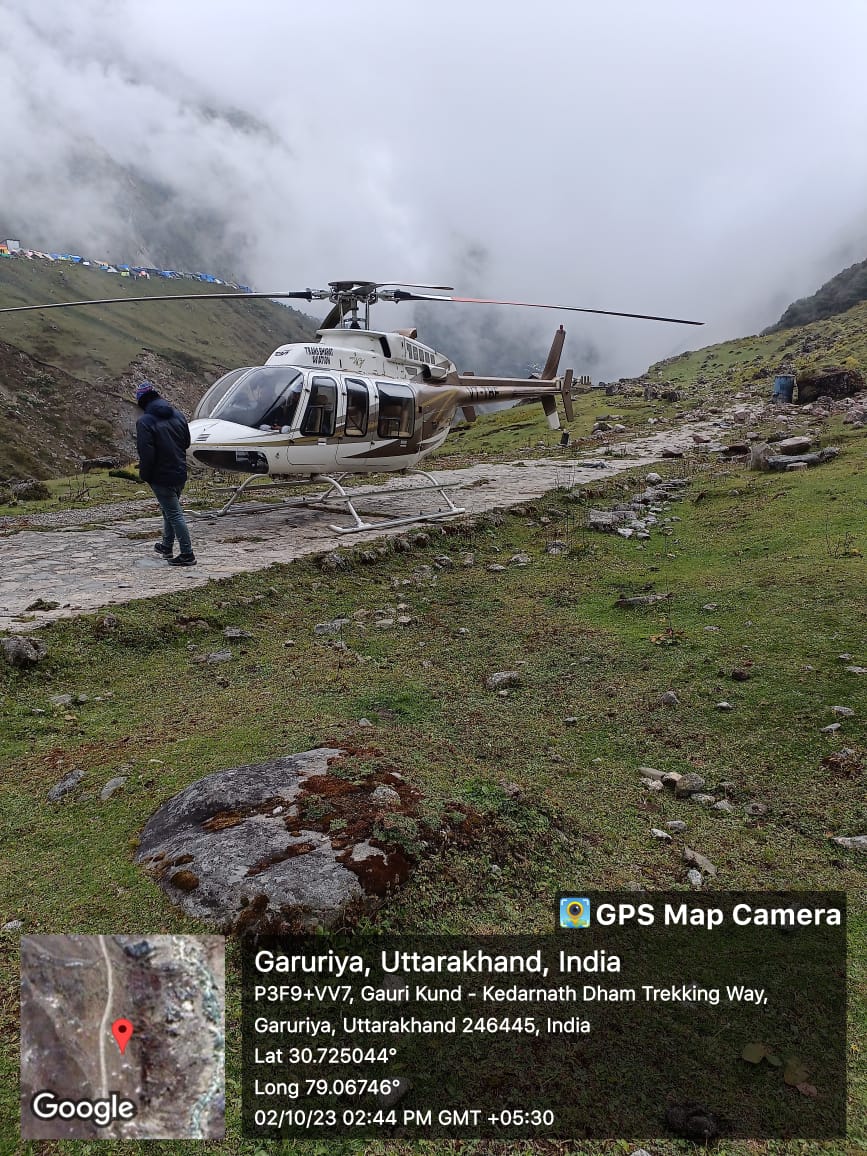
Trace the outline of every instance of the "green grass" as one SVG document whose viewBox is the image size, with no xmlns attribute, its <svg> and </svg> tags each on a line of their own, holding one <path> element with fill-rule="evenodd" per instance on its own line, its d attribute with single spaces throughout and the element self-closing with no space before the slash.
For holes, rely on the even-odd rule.
<svg viewBox="0 0 867 1156">
<path fill-rule="evenodd" d="M 867 666 L 863 557 L 836 549 L 844 540 L 867 554 L 865 436 L 849 432 L 840 459 L 815 470 L 789 475 L 751 475 L 709 466 L 671 512 L 683 519 L 645 544 L 579 533 L 573 506 L 560 491 L 509 516 L 431 529 L 429 546 L 326 576 L 313 559 L 114 609 L 118 629 L 101 637 L 94 616 L 58 622 L 41 631 L 51 655 L 31 673 L 0 670 L 4 764 L 0 793 L 6 849 L 0 891 L 0 920 L 24 918 L 26 932 L 193 932 L 206 929 L 178 912 L 132 862 L 138 833 L 151 813 L 178 790 L 213 770 L 328 744 L 372 745 L 424 795 L 427 816 L 470 802 L 489 817 L 476 842 L 422 862 L 407 885 L 377 914 L 376 925 L 387 930 L 468 933 L 548 930 L 551 894 L 563 888 L 685 887 L 678 850 L 649 838 L 649 828 L 678 817 L 689 821 L 689 841 L 717 865 L 719 889 L 846 889 L 850 900 L 850 1139 L 836 1143 L 721 1143 L 720 1156 L 854 1156 L 867 1146 L 867 859 L 833 845 L 827 835 L 865 833 L 864 781 L 836 775 L 821 759 L 841 746 L 864 746 L 865 681 L 844 671 L 842 651 Z M 240 1140 L 238 949 L 231 945 L 228 964 L 228 1139 L 208 1149 L 233 1156 L 264 1152 L 443 1153 L 458 1146 L 335 1142 L 268 1145 Z M 9 934 L 0 937 L 0 1136 L 17 1132 L 17 944 Z M 710 782 L 734 780 L 738 814 L 723 815 L 642 791 L 639 765 L 700 773 Z M 343 633 L 349 654 L 312 633 L 315 623 L 400 602 L 407 602 L 413 624 L 380 631 L 356 619 Z M 195 664 L 192 656 L 225 647 L 224 626 L 244 626 L 255 637 L 232 647 L 235 659 L 217 668 Z M 673 595 L 662 611 L 616 610 L 615 599 L 648 588 Z M 48 804 L 46 790 L 74 765 L 85 771 L 83 790 L 66 803 Z M 31 1144 L 29 1152 L 136 1152 L 134 1144 Z M 566 1145 L 467 1143 L 460 1152 L 565 1152 Z M 522 683 L 503 698 L 485 689 L 485 677 L 503 668 L 522 671 Z M 468 549 L 476 554 L 475 566 L 414 573 L 443 551 L 456 558 Z M 820 734 L 835 703 L 857 711 L 837 737 Z M 103 805 L 99 788 L 117 772 L 129 775 L 125 788 Z M 581 1153 L 629 1153 L 638 1143 L 582 1144 Z M 532 564 L 493 575 L 485 566 L 528 553 Z M 49 694 L 87 693 L 81 705 L 52 709 Z M 566 536 L 573 552 L 559 558 L 544 553 L 551 536 Z M 752 799 L 769 805 L 766 819 L 746 820 L 741 806 Z M 687 1144 L 652 1142 L 654 1156 L 693 1151 Z M 681 707 L 666 710 L 656 700 L 668 688 L 679 693 Z M 166 1154 L 198 1152 L 197 1144 L 166 1143 Z M 752 672 L 747 682 L 731 681 L 735 667 Z M 653 642 L 670 627 L 677 645 Z M 522 798 L 512 800 L 502 784 L 517 784 Z M 714 705 L 724 697 L 735 707 L 725 714 Z M 376 729 L 358 729 L 364 714 Z"/>
</svg>

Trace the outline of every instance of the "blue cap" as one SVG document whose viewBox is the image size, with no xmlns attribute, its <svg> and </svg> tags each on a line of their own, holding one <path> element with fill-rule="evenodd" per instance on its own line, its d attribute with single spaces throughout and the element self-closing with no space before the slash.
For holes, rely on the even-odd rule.
<svg viewBox="0 0 867 1156">
<path fill-rule="evenodd" d="M 135 394 L 135 401 L 140 404 L 145 397 L 150 394 L 159 395 L 157 390 L 149 381 L 142 381 L 136 389 Z"/>
</svg>

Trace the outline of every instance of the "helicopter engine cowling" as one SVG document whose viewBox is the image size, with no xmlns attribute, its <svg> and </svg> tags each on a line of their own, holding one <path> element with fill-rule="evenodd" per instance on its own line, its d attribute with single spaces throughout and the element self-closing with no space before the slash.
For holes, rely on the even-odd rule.
<svg viewBox="0 0 867 1156">
<path fill-rule="evenodd" d="M 424 381 L 429 382 L 444 382 L 451 371 L 450 368 L 434 365 L 426 364 L 421 367 L 421 375 Z"/>
</svg>

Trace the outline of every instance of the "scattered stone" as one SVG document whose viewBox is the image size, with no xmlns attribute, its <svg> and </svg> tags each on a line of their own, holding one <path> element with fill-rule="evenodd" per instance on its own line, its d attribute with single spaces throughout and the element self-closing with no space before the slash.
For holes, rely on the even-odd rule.
<svg viewBox="0 0 867 1156">
<path fill-rule="evenodd" d="M 440 569 L 448 569 L 454 567 L 454 563 L 450 556 L 443 554 L 436 556 L 433 560 L 433 564 Z"/>
<path fill-rule="evenodd" d="M 683 776 L 677 772 L 668 772 L 663 775 L 662 780 L 663 784 L 670 789 L 676 790 L 678 784 Z"/>
<path fill-rule="evenodd" d="M 580 720 L 578 716 L 569 716 L 564 719 L 564 725 L 569 726 L 576 726 L 579 724 Z"/>
<path fill-rule="evenodd" d="M 392 788 L 384 784 L 379 784 L 373 791 L 370 796 L 372 802 L 377 805 L 386 807 L 399 806 L 401 803 L 401 798 L 398 792 Z"/>
<path fill-rule="evenodd" d="M 72 792 L 78 785 L 84 777 L 84 772 L 76 768 L 71 771 L 53 786 L 48 792 L 48 799 L 52 801 L 57 801 Z"/>
<path fill-rule="evenodd" d="M 846 672 L 860 675 L 867 674 L 867 667 L 863 667 L 858 665 L 851 665 L 844 668 Z"/>
<path fill-rule="evenodd" d="M 667 829 L 676 833 L 682 833 L 686 831 L 687 827 L 687 823 L 679 820 L 672 821 L 668 821 L 665 825 Z"/>
<path fill-rule="evenodd" d="M 550 543 L 546 548 L 546 554 L 553 556 L 557 556 L 568 553 L 569 548 L 567 542 L 556 540 Z"/>
<path fill-rule="evenodd" d="M 821 733 L 826 734 L 834 734 L 840 730 L 843 724 L 836 722 L 821 728 Z"/>
<path fill-rule="evenodd" d="M 847 849 L 854 850 L 863 853 L 867 853 L 867 835 L 861 835 L 852 837 L 834 837 L 831 841 Z"/>
<path fill-rule="evenodd" d="M 231 639 L 249 639 L 253 637 L 250 632 L 242 628 L 234 626 L 227 626 L 223 632 L 224 637 Z"/>
<path fill-rule="evenodd" d="M 853 658 L 853 655 L 849 653 L 842 653 L 837 656 L 840 661 L 847 662 L 851 662 Z"/>
<path fill-rule="evenodd" d="M 682 774 L 674 784 L 675 795 L 679 798 L 684 798 L 694 794 L 700 793 L 706 786 L 705 780 L 701 776 L 693 772 Z"/>
<path fill-rule="evenodd" d="M 490 563 L 486 568 L 488 572 L 495 573 L 501 572 L 506 570 L 506 567 L 504 565 L 496 563 Z"/>
<path fill-rule="evenodd" d="M 851 708 L 844 706 L 834 705 L 831 709 L 834 714 L 840 717 L 846 718 L 847 717 L 854 717 L 855 711 Z"/>
<path fill-rule="evenodd" d="M 348 556 L 335 551 L 327 554 L 322 557 L 319 564 L 321 570 L 327 573 L 350 569 L 351 567 L 351 561 Z"/>
<path fill-rule="evenodd" d="M 667 773 L 657 769 L 649 767 L 642 766 L 638 768 L 639 774 L 646 778 L 659 781 L 663 781 Z"/>
<path fill-rule="evenodd" d="M 768 810 L 768 805 L 760 802 L 752 802 L 746 805 L 745 810 L 746 814 L 751 817 L 761 817 L 767 814 Z"/>
<path fill-rule="evenodd" d="M 66 706 L 72 703 L 73 696 L 70 694 L 59 694 L 48 697 L 51 705 L 59 707 L 62 706 Z"/>
<path fill-rule="evenodd" d="M 23 925 L 23 920 L 19 919 L 14 919 L 5 923 L 0 927 L 0 931 L 5 932 L 10 932 L 20 930 Z"/>
<path fill-rule="evenodd" d="M 713 806 L 716 802 L 715 795 L 699 792 L 691 795 L 690 800 L 691 802 L 702 806 L 709 807 Z"/>
<path fill-rule="evenodd" d="M 669 690 L 660 695 L 659 700 L 659 704 L 668 707 L 675 707 L 681 703 L 675 691 Z"/>
<path fill-rule="evenodd" d="M 499 691 L 506 688 L 520 685 L 521 679 L 520 673 L 516 671 L 503 671 L 494 673 L 488 677 L 485 684 L 487 689 Z"/>
<path fill-rule="evenodd" d="M 736 668 L 731 673 L 731 680 L 738 682 L 744 682 L 749 680 L 751 676 L 750 672 L 748 670 L 741 668 Z"/>
<path fill-rule="evenodd" d="M 524 567 L 530 564 L 531 560 L 528 554 L 519 553 L 512 556 L 509 560 L 510 565 L 518 567 Z"/>
<path fill-rule="evenodd" d="M 216 664 L 230 661 L 233 657 L 231 650 L 224 650 L 222 651 L 212 652 L 207 655 L 204 661 L 210 664 Z"/>
<path fill-rule="evenodd" d="M 362 717 L 358 722 L 358 726 L 362 728 L 370 728 L 375 725 L 366 717 Z"/>
<path fill-rule="evenodd" d="M 320 635 L 335 634 L 340 632 L 344 627 L 350 624 L 351 619 L 343 617 L 314 625 L 314 635 Z"/>
<path fill-rule="evenodd" d="M 713 806 L 713 809 L 726 813 L 732 813 L 735 809 L 732 803 L 725 799 L 717 801 Z"/>
<path fill-rule="evenodd" d="M 733 709 L 733 707 L 731 703 L 727 701 L 721 701 L 716 704 L 716 709 L 723 711 L 729 711 Z"/>
<path fill-rule="evenodd" d="M 653 594 L 639 595 L 630 597 L 622 596 L 613 605 L 617 608 L 623 608 L 646 607 L 673 598 L 671 593 Z"/>
<path fill-rule="evenodd" d="M 630 539 L 635 532 L 632 528 L 620 527 L 616 529 L 615 533 L 625 539 Z"/>
<path fill-rule="evenodd" d="M 127 780 L 127 776 L 116 776 L 107 781 L 100 793 L 100 798 L 102 802 L 106 801 L 119 790 L 121 789 Z"/>
<path fill-rule="evenodd" d="M 696 868 L 705 874 L 711 877 L 715 877 L 717 873 L 717 869 L 707 857 L 687 846 L 683 847 L 683 860 L 691 866 Z"/>
<path fill-rule="evenodd" d="M 708 612 L 714 612 L 719 609 L 719 604 L 714 602 L 713 602 L 702 605 L 702 610 Z"/>
<path fill-rule="evenodd" d="M 672 836 L 666 831 L 656 828 L 651 828 L 650 832 L 653 837 L 659 840 L 670 842 L 672 841 Z"/>
<path fill-rule="evenodd" d="M 663 784 L 658 780 L 647 778 L 642 778 L 641 782 L 647 790 L 654 791 L 663 791 Z"/>
<path fill-rule="evenodd" d="M 697 890 L 701 888 L 703 880 L 701 872 L 694 868 L 690 868 L 687 873 L 687 878 L 692 887 Z"/>
<path fill-rule="evenodd" d="M 647 484 L 653 485 L 663 481 L 662 476 L 658 473 L 654 472 L 650 472 L 645 476 L 645 480 Z"/>
<path fill-rule="evenodd" d="M 44 658 L 48 651 L 47 646 L 42 640 L 23 636 L 14 635 L 0 639 L 0 651 L 3 657 L 8 664 L 19 669 L 25 669 L 34 666 Z"/>
<path fill-rule="evenodd" d="M 776 444 L 776 447 L 780 453 L 791 456 L 806 453 L 810 448 L 813 443 L 813 439 L 805 434 L 784 439 Z"/>
</svg>

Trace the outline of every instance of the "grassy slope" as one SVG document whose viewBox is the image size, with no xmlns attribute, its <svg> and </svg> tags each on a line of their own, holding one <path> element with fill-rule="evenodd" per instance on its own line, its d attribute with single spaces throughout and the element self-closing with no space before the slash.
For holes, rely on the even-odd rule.
<svg viewBox="0 0 867 1156">
<path fill-rule="evenodd" d="M 269 301 L 228 301 L 206 305 L 193 302 L 127 306 L 123 305 L 5 315 L 0 315 L 0 339 L 85 380 L 120 374 L 145 347 L 185 366 L 189 358 L 203 372 L 245 364 L 259 364 L 281 343 L 309 338 L 315 330 L 315 321 Z M 111 297 L 220 292 L 221 287 L 189 280 L 134 280 L 64 263 L 10 259 L 0 260 L 0 307 Z"/>
<path fill-rule="evenodd" d="M 749 336 L 683 354 L 651 366 L 646 375 L 649 379 L 671 382 L 674 386 L 712 385 L 715 392 L 733 392 L 752 381 L 772 377 L 784 359 L 801 370 L 815 364 L 841 364 L 852 357 L 861 371 L 867 375 L 867 302 L 862 302 L 844 313 L 799 327 L 763 335 Z M 763 386 L 763 394 L 771 391 Z"/>
<path fill-rule="evenodd" d="M 100 640 L 87 617 L 43 630 L 52 657 L 32 674 L 0 673 L 9 706 L 0 725 L 7 768 L 0 787 L 9 868 L 0 884 L 0 918 L 24 917 L 27 932 L 200 931 L 175 911 L 131 862 L 136 834 L 156 805 L 210 770 L 360 737 L 424 791 L 432 814 L 455 798 L 472 801 L 495 816 L 494 836 L 424 864 L 379 920 L 390 928 L 474 932 L 547 928 L 551 894 L 560 887 L 684 886 L 678 851 L 649 838 L 649 827 L 674 817 L 689 819 L 691 843 L 718 864 L 720 888 L 844 888 L 851 898 L 850 968 L 852 1037 L 863 1049 L 867 1011 L 867 863 L 829 844 L 827 834 L 864 832 L 864 779 L 846 780 L 819 765 L 826 753 L 857 742 L 865 711 L 864 681 L 845 673 L 837 655 L 846 650 L 867 666 L 863 597 L 865 561 L 838 549 L 848 533 L 866 554 L 864 435 L 846 434 L 841 459 L 818 470 L 784 477 L 709 473 L 694 484 L 674 534 L 642 545 L 583 534 L 575 507 L 556 494 L 544 504 L 550 525 L 526 515 L 433 539 L 431 547 L 327 578 L 310 561 L 120 608 L 118 632 Z M 756 822 L 644 795 L 635 772 L 641 763 L 737 781 L 739 805 L 754 798 L 771 804 L 769 818 Z M 0 1136 L 17 1131 L 17 949 L 9 935 L 1 937 Z M 312 635 L 315 622 L 394 602 L 399 595 L 419 621 L 400 633 L 352 629 L 345 639 L 371 661 L 360 666 Z M 867 1074 L 863 1053 L 852 1050 L 850 1141 L 836 1144 L 721 1144 L 720 1154 L 804 1153 L 853 1156 L 867 1145 Z M 229 1139 L 209 1150 L 254 1156 L 266 1147 L 238 1139 L 238 976 L 235 949 L 230 950 Z M 211 668 L 191 665 L 188 645 L 220 650 L 228 623 L 250 628 L 255 637 L 215 679 Z M 393 584 L 442 551 L 474 550 L 477 562 L 395 590 Z M 649 584 L 674 594 L 669 615 L 614 610 L 617 591 L 637 592 Z M 282 1152 L 441 1152 L 448 1146 L 351 1145 L 283 1145 Z M 85 795 L 51 808 L 44 792 L 73 765 L 86 770 Z M 518 667 L 525 684 L 504 700 L 483 689 L 488 672 Z M 46 696 L 69 691 L 114 695 L 105 702 L 52 711 Z M 135 1144 L 44 1144 L 31 1152 L 134 1152 Z M 837 739 L 819 733 L 838 702 L 858 710 Z M 98 803 L 98 789 L 126 763 L 128 786 L 105 805 Z M 494 576 L 484 566 L 528 551 L 533 565 Z M 564 559 L 543 553 L 551 536 L 567 536 L 574 551 Z M 676 688 L 683 705 L 674 713 L 654 705 L 659 691 Z M 650 637 L 670 625 L 683 634 L 677 646 L 654 646 Z M 501 779 L 519 784 L 528 804 L 514 805 L 499 789 Z M 178 626 L 179 616 L 205 618 L 210 628 L 191 634 Z M 734 684 L 730 671 L 752 661 L 751 681 Z M 164 1143 L 167 1154 L 199 1152 L 199 1144 Z M 653 1142 L 654 1156 L 694 1149 Z M 378 723 L 374 732 L 355 729 L 363 714 Z M 581 1151 L 632 1151 L 613 1142 Z M 731 714 L 714 709 L 721 697 L 735 703 Z"/>
</svg>

